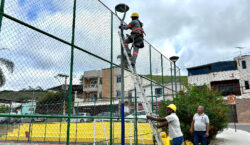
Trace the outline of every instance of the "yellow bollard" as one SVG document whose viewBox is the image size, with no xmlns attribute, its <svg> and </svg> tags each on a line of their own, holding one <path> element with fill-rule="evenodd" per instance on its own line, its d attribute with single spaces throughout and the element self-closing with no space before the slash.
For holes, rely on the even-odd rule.
<svg viewBox="0 0 250 145">
<path fill-rule="evenodd" d="M 161 134 L 162 140 L 164 145 L 170 145 L 171 144 L 171 140 L 173 140 L 168 136 L 167 136 L 165 132 L 161 132 Z"/>
<path fill-rule="evenodd" d="M 185 144 L 184 141 L 182 145 L 192 145 L 194 144 L 190 141 L 185 141 Z"/>
</svg>

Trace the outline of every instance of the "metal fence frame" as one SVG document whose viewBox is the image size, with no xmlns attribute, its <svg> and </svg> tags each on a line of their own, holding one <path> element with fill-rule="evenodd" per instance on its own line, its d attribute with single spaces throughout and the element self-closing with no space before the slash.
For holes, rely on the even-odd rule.
<svg viewBox="0 0 250 145">
<path fill-rule="evenodd" d="M 68 115 L 26 115 L 20 114 L 22 115 L 6 114 L 0 114 L 0 117 L 21 117 L 36 118 L 34 117 L 46 118 L 46 120 L 49 118 L 54 118 L 67 119 L 67 145 L 71 142 L 69 141 L 70 137 L 70 131 L 71 121 L 70 123 L 71 118 L 93 118 L 93 119 L 97 118 L 110 119 L 110 136 L 109 141 L 111 145 L 114 139 L 112 129 L 113 131 L 113 120 L 118 118 L 112 116 L 113 105 L 112 106 L 113 101 L 112 92 L 113 88 L 112 87 L 112 70 L 114 66 L 121 68 L 124 70 L 123 67 L 118 65 L 113 62 L 113 26 L 114 28 L 113 21 L 113 17 L 119 17 L 113 12 L 104 4 L 99 0 L 98 1 L 105 7 L 110 11 L 111 23 L 110 21 L 111 35 L 110 50 L 111 56 L 110 61 L 105 59 L 82 48 L 76 45 L 75 44 L 75 32 L 76 18 L 76 14 L 77 10 L 76 9 L 77 1 L 73 0 L 74 2 L 72 10 L 73 15 L 72 24 L 72 31 L 71 42 L 66 41 L 58 37 L 37 28 L 25 22 L 11 16 L 4 12 L 4 8 L 5 0 L 1 0 L 0 15 L 0 29 L 1 31 L 2 19 L 5 18 L 11 20 L 17 23 L 49 37 L 67 45 L 71 47 L 70 73 L 69 97 L 68 106 L 69 104 L 68 111 Z M 111 112 L 109 117 L 100 117 L 90 116 L 86 117 L 82 116 L 71 116 L 72 92 L 72 87 L 74 59 L 74 50 L 76 49 L 82 51 L 82 53 L 86 53 L 110 64 L 110 78 L 111 76 L 110 85 L 111 85 L 110 90 L 111 94 L 110 95 L 110 108 Z M 161 83 L 157 83 L 157 82 L 153 80 L 152 69 L 152 60 L 151 51 L 152 49 L 157 50 L 149 43 L 150 78 L 144 77 L 146 76 L 141 75 L 141 77 L 150 81 L 151 89 L 152 105 L 152 109 L 154 109 L 153 104 L 153 83 L 158 85 L 162 87 L 163 94 L 164 94 L 164 88 L 166 88 L 164 78 L 164 71 L 163 58 L 168 60 L 170 64 L 171 68 L 170 67 L 171 75 L 171 88 L 169 88 L 172 92 L 172 98 L 175 94 L 177 89 L 176 81 L 177 75 L 179 76 L 179 82 L 181 88 L 181 75 L 180 68 L 173 69 L 173 63 L 166 57 L 158 51 L 161 55 L 160 60 L 161 58 Z M 137 131 L 136 131 L 135 135 L 137 144 L 138 144 Z M 135 96 L 135 110 L 136 110 L 137 104 L 136 106 L 137 100 Z M 137 120 L 137 110 L 135 112 L 136 116 L 135 120 Z M 176 69 L 178 69 L 179 74 L 176 73 Z M 124 141 L 124 135 L 123 137 L 122 141 Z M 174 70 L 174 76 L 172 71 Z M 123 90 L 121 94 L 124 94 Z M 136 90 L 134 95 L 136 96 Z M 165 96 L 163 95 L 164 99 L 165 101 Z M 121 133 L 124 134 L 124 132 Z M 137 126 L 136 129 L 137 130 Z"/>
</svg>

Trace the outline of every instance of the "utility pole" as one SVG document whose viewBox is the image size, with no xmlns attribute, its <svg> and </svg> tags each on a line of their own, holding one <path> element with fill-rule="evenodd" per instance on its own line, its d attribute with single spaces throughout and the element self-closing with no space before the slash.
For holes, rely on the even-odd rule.
<svg viewBox="0 0 250 145">
<path fill-rule="evenodd" d="M 65 115 L 66 106 L 65 105 L 66 94 L 68 89 L 67 88 L 67 80 L 69 76 L 70 75 L 62 74 L 57 74 L 57 76 L 55 76 L 55 78 L 60 77 L 65 79 L 64 86 L 62 87 L 64 91 L 64 95 L 63 104 L 63 115 Z"/>
</svg>

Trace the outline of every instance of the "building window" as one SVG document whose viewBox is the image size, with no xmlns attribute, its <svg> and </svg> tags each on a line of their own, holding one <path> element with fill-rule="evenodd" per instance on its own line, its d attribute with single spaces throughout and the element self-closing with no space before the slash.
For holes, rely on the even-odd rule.
<svg viewBox="0 0 250 145">
<path fill-rule="evenodd" d="M 99 98 L 102 98 L 102 92 L 99 92 Z"/>
<path fill-rule="evenodd" d="M 246 61 L 242 61 L 242 69 L 246 69 Z"/>
<path fill-rule="evenodd" d="M 101 86 L 102 84 L 102 78 L 100 78 L 99 83 Z"/>
<path fill-rule="evenodd" d="M 155 95 L 157 96 L 161 96 L 162 94 L 162 88 L 156 88 L 155 91 Z"/>
<path fill-rule="evenodd" d="M 117 83 L 120 83 L 121 81 L 121 76 L 117 76 Z"/>
<path fill-rule="evenodd" d="M 95 94 L 90 94 L 90 101 L 94 101 L 92 102 L 96 101 L 97 97 L 97 95 Z"/>
<path fill-rule="evenodd" d="M 97 87 L 97 80 L 92 80 L 90 83 L 90 87 Z"/>
<path fill-rule="evenodd" d="M 116 90 L 116 95 L 117 97 L 121 97 L 121 91 L 119 89 L 117 92 Z"/>
<path fill-rule="evenodd" d="M 245 81 L 245 89 L 249 89 L 249 82 L 247 81 Z"/>
</svg>

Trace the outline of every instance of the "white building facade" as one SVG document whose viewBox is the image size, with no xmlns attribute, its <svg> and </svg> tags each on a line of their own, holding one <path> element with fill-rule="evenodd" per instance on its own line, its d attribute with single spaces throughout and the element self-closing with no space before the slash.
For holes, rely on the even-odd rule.
<svg viewBox="0 0 250 145">
<path fill-rule="evenodd" d="M 211 87 L 220 91 L 221 91 L 223 96 L 226 96 L 230 94 L 233 94 L 241 98 L 250 98 L 250 90 L 249 86 L 250 76 L 250 58 L 249 54 L 244 56 L 236 57 L 231 61 L 222 61 L 195 67 L 187 68 L 188 72 L 188 83 L 190 84 L 194 84 L 198 86 L 201 86 L 205 84 Z"/>
</svg>

